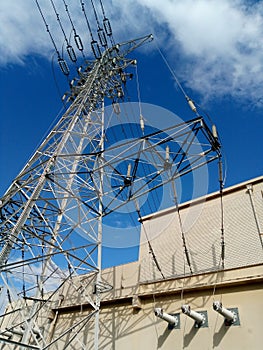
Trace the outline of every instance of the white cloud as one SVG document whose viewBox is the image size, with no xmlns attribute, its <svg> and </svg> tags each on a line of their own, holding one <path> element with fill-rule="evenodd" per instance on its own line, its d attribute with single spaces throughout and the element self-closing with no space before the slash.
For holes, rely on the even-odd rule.
<svg viewBox="0 0 263 350">
<path fill-rule="evenodd" d="M 220 97 L 227 95 L 258 101 L 262 97 L 263 27 L 263 1 L 227 0 L 139 0 L 129 1 L 116 0 L 104 2 L 107 13 L 111 19 L 116 39 L 121 40 L 126 39 L 154 31 L 161 46 L 179 77 L 185 84 L 208 98 Z M 1 66 L 11 63 L 23 62 L 27 55 L 35 53 L 50 56 L 53 49 L 38 11 L 32 0 L 25 0 L 17 2 L 2 0 L 0 4 L 0 37 L 1 53 L 0 62 Z M 63 37 L 50 4 L 48 0 L 39 0 L 40 4 L 59 49 L 63 46 Z M 85 43 L 89 40 L 85 20 L 78 2 L 67 0 L 77 30 L 84 36 Z M 54 0 L 59 12 L 69 35 L 71 30 L 63 5 L 62 1 Z M 89 1 L 85 1 L 86 11 L 93 17 Z"/>
<path fill-rule="evenodd" d="M 27 0 L 22 2 L 13 2 L 5 0 L 0 2 L 0 43 L 1 49 L 0 64 L 3 65 L 10 63 L 23 63 L 23 57 L 38 50 L 36 46 L 44 46 L 40 36 L 40 43 L 38 43 L 38 33 L 37 26 L 38 28 L 37 20 L 32 15 L 32 2 Z"/>
<path fill-rule="evenodd" d="M 180 62 L 184 59 L 183 67 L 176 67 L 181 79 L 186 79 L 186 84 L 209 98 L 217 96 L 229 95 L 256 100 L 261 98 L 263 92 L 261 87 L 262 77 L 263 47 L 261 38 L 263 33 L 263 1 L 251 3 L 248 8 L 248 2 L 242 1 L 224 0 L 218 1 L 214 0 L 210 1 L 204 0 L 164 1 L 161 6 L 159 0 L 142 0 L 141 2 L 152 12 L 156 21 L 160 23 L 166 23 L 170 32 L 170 51 L 172 46 L 171 41 L 175 41 L 173 52 L 174 61 L 176 62 L 176 57 L 181 56 Z"/>
</svg>

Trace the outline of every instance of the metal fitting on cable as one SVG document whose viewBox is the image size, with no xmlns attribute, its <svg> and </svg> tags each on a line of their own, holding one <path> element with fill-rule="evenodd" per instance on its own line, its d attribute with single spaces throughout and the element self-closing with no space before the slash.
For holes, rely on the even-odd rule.
<svg viewBox="0 0 263 350">
<path fill-rule="evenodd" d="M 187 96 L 186 95 L 186 99 L 187 101 L 189 106 L 194 113 L 198 112 L 197 111 L 197 110 L 196 106 L 195 106 L 193 101 Z"/>
<path fill-rule="evenodd" d="M 222 303 L 218 301 L 214 301 L 216 302 L 213 302 L 213 309 L 225 318 L 225 320 L 230 321 L 228 322 L 234 323 L 237 319 L 237 315 L 233 312 L 223 307 Z"/>
<path fill-rule="evenodd" d="M 170 324 L 170 325 L 175 326 L 179 323 L 178 317 L 165 313 L 162 308 L 155 308 L 154 310 L 155 316 L 156 316 L 164 320 Z"/>
<path fill-rule="evenodd" d="M 186 315 L 195 320 L 196 324 L 200 326 L 205 323 L 205 318 L 204 314 L 196 312 L 196 311 L 191 310 L 191 307 L 188 305 L 183 305 L 181 308 L 182 312 Z"/>
</svg>

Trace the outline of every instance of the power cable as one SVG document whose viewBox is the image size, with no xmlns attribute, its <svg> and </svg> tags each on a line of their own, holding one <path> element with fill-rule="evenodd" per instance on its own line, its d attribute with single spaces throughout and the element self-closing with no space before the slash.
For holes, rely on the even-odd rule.
<svg viewBox="0 0 263 350">
<path fill-rule="evenodd" d="M 213 290 L 213 298 L 214 298 L 217 285 L 219 276 L 218 272 L 220 271 L 220 266 L 224 271 L 225 265 L 225 243 L 224 216 L 223 195 L 224 183 L 223 172 L 222 157 L 220 154 L 218 165 L 219 185 L 220 204 L 221 222 L 220 226 L 221 234 L 221 252 L 217 270 L 216 279 Z"/>
<path fill-rule="evenodd" d="M 41 16 L 46 27 L 46 29 L 49 35 L 56 52 L 58 60 L 59 65 L 61 70 L 64 75 L 68 76 L 69 74 L 69 69 L 67 64 L 65 60 L 61 56 L 58 50 L 55 42 L 51 33 L 49 29 L 49 27 L 46 21 L 40 6 L 37 0 L 35 0 L 36 4 Z"/>
<path fill-rule="evenodd" d="M 141 97 L 139 81 L 137 65 L 137 63 L 135 67 L 136 75 L 137 92 L 138 96 L 139 109 L 140 117 L 140 124 L 142 133 L 144 136 L 144 120 L 142 112 Z"/>
<path fill-rule="evenodd" d="M 106 34 L 110 39 L 112 46 L 116 45 L 115 44 L 115 42 L 113 36 L 111 25 L 109 20 L 106 16 L 102 0 L 100 0 L 100 6 L 102 11 L 103 17 L 103 23 L 104 29 L 106 33 Z"/>
<path fill-rule="evenodd" d="M 86 22 L 86 23 L 88 27 L 89 33 L 92 41 L 94 41 L 94 39 L 90 24 L 86 13 L 85 6 L 84 2 L 80 0 L 81 8 L 83 12 Z"/>
<path fill-rule="evenodd" d="M 93 0 L 90 0 L 90 2 L 91 2 L 94 14 L 97 24 L 97 32 L 98 36 L 101 46 L 105 49 L 107 46 L 107 41 L 105 33 L 103 29 L 104 28 L 101 28 L 97 13 Z"/>
<path fill-rule="evenodd" d="M 145 119 L 142 114 L 142 108 L 140 92 L 139 78 L 138 74 L 137 65 L 135 65 L 136 69 L 136 79 L 137 93 L 139 104 L 140 124 L 137 129 L 138 129 L 138 135 L 141 131 L 142 132 L 144 136 L 144 127 Z M 148 199 L 148 206 L 151 212 L 158 211 L 159 207 L 159 204 L 160 200 L 156 191 L 152 191 L 152 197 L 150 201 Z M 149 174 L 149 170 L 147 173 L 147 169 L 144 167 L 147 166 L 149 167 L 149 164 L 143 164 L 141 161 L 142 167 L 142 171 L 144 174 L 145 178 L 147 178 L 147 174 Z M 131 113 L 126 112 L 127 119 L 129 120 L 129 116 Z M 134 116 L 134 112 L 132 108 L 131 107 L 131 111 Z M 152 204 L 154 208 L 154 210 L 153 211 Z M 133 137 L 135 137 L 134 134 Z"/>
<path fill-rule="evenodd" d="M 139 127 L 137 123 L 136 123 L 138 135 L 137 133 L 136 138 L 141 131 L 144 135 L 144 118 L 142 114 L 142 107 L 141 103 L 140 90 L 138 73 L 137 66 L 135 66 L 136 68 L 136 78 L 137 94 L 139 102 L 140 125 Z M 158 210 L 159 206 L 158 204 L 157 206 L 157 202 L 159 202 L 159 198 L 156 192 L 154 191 L 153 190 L 151 201 L 148 201 L 148 207 L 150 208 L 151 212 L 156 211 Z M 141 171 L 145 174 L 144 175 L 146 179 L 150 171 L 147 171 L 146 166 L 150 167 L 148 166 L 150 165 L 145 163 L 141 162 L 140 163 L 142 167 Z M 132 113 L 134 117 L 134 112 L 131 104 L 130 108 L 131 106 L 131 112 L 127 111 L 125 105 L 125 103 L 122 107 L 125 111 L 125 115 L 126 115 L 128 122 L 129 120 L 129 115 Z M 135 137 L 134 132 L 133 127 L 132 129 L 129 123 L 130 132 L 134 139 Z M 129 138 L 126 132 L 126 130 L 123 130 L 124 135 L 125 133 L 126 138 Z M 152 207 L 151 209 L 152 203 L 156 210 L 152 210 L 154 209 Z M 154 196 L 157 196 L 156 201 L 154 197 Z M 127 91 L 127 86 L 126 89 Z"/>
<path fill-rule="evenodd" d="M 81 8 L 84 15 L 89 32 L 91 39 L 91 46 L 93 54 L 96 59 L 100 59 L 101 57 L 101 51 L 97 41 L 94 38 L 89 21 L 86 13 L 84 1 L 80 0 Z"/>
<path fill-rule="evenodd" d="M 143 224 L 143 220 L 141 215 L 139 206 L 136 200 L 135 199 L 135 204 L 136 210 L 138 214 L 139 219 L 142 224 L 142 227 L 146 237 L 148 245 L 149 251 L 150 255 L 151 254 L 153 261 L 155 264 L 161 275 L 164 280 L 165 278 L 165 277 L 159 264 L 156 256 L 151 244 L 146 230 Z"/>
<path fill-rule="evenodd" d="M 224 149 L 222 141 L 220 135 L 216 129 L 216 134 L 218 135 L 212 135 L 215 136 L 219 140 L 221 151 L 222 159 L 221 157 L 222 166 L 223 168 L 223 161 L 224 163 L 224 172 L 222 180 L 223 181 L 222 184 L 224 188 L 224 186 L 226 181 L 227 173 L 227 158 Z M 204 107 L 198 104 L 197 105 L 201 111 L 203 111 L 204 114 L 210 122 L 212 126 L 212 130 L 215 124 L 212 118 L 208 112 L 206 111 Z"/>
<path fill-rule="evenodd" d="M 223 270 L 225 265 L 225 247 L 224 226 L 224 219 L 223 196 L 223 190 L 226 177 L 226 172 L 223 179 L 222 161 L 222 157 L 220 153 L 218 166 L 219 168 L 219 176 L 220 196 L 220 200 L 221 222 L 221 263 Z M 198 116 L 200 116 L 195 105 L 193 101 L 186 93 L 174 72 L 161 50 L 157 42 L 156 41 L 156 46 L 162 58 L 173 77 L 178 87 L 186 99 L 190 107 L 194 113 Z M 176 205 L 178 213 L 179 223 L 181 230 L 184 248 L 187 261 L 189 267 L 192 274 L 189 255 L 187 248 L 181 220 L 177 200 L 176 201 Z M 202 108 L 205 114 L 212 125 L 212 129 L 216 130 L 211 117 L 201 106 L 197 105 L 200 108 Z M 217 134 L 212 136 L 218 138 Z"/>
<path fill-rule="evenodd" d="M 46 27 L 46 29 L 49 35 L 54 47 L 58 57 L 60 57 L 60 54 L 58 50 L 54 40 L 49 29 L 49 27 L 46 21 L 42 11 L 39 4 L 37 0 L 35 0 L 37 6 L 43 20 Z"/>
<path fill-rule="evenodd" d="M 22 277 L 23 283 L 22 287 L 23 295 L 24 299 L 26 297 L 26 293 L 25 280 L 25 267 L 23 263 L 22 272 Z M 25 259 L 25 252 L 24 243 L 21 250 L 22 260 L 23 262 Z"/>
<path fill-rule="evenodd" d="M 80 36 L 78 35 L 72 19 L 70 13 L 68 9 L 68 5 L 66 4 L 65 0 L 63 0 L 63 1 L 65 8 L 67 14 L 69 19 L 74 33 L 74 37 L 75 43 L 79 51 L 81 51 L 84 56 L 83 49 L 84 51 L 84 49 L 82 41 Z"/>
<path fill-rule="evenodd" d="M 177 198 L 176 190 L 174 182 L 172 182 L 172 186 L 174 195 L 174 199 L 177 212 L 178 216 L 179 227 L 181 232 L 181 236 L 183 244 L 184 252 L 188 266 L 190 270 L 191 274 L 193 273 L 189 253 L 186 242 L 184 230 L 180 211 L 179 204 Z"/>
<path fill-rule="evenodd" d="M 200 116 L 195 105 L 193 100 L 189 97 L 183 88 L 174 71 L 169 64 L 167 60 L 161 50 L 157 42 L 155 40 L 157 49 L 163 60 L 173 77 L 178 87 L 184 96 L 189 106 L 194 113 L 198 116 Z"/>
<path fill-rule="evenodd" d="M 51 64 L 52 73 L 55 85 L 60 99 L 61 99 L 64 106 L 65 107 L 66 107 L 66 103 L 65 102 L 62 98 L 62 94 L 60 90 L 60 89 L 56 76 L 54 66 L 54 55 L 52 55 Z"/>
<path fill-rule="evenodd" d="M 51 3 L 54 11 L 56 15 L 57 19 L 58 22 L 65 39 L 67 46 L 67 52 L 69 57 L 71 61 L 75 63 L 77 60 L 77 58 L 74 49 L 70 44 L 68 40 L 65 32 L 60 19 L 59 14 L 57 11 L 54 3 L 53 0 L 50 0 Z"/>
<path fill-rule="evenodd" d="M 219 188 L 220 194 L 220 202 L 221 220 L 221 253 L 222 267 L 224 270 L 225 264 L 225 246 L 224 227 L 224 216 L 223 197 L 223 190 L 224 186 L 223 179 L 222 160 L 221 156 L 220 156 L 218 164 L 219 176 L 219 182 L 220 190 Z"/>
</svg>

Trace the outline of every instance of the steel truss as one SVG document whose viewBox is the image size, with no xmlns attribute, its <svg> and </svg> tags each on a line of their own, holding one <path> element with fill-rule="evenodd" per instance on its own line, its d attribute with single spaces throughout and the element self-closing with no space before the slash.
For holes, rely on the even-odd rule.
<svg viewBox="0 0 263 350">
<path fill-rule="evenodd" d="M 89 322 L 95 322 L 95 349 L 98 348 L 99 326 L 99 314 L 101 293 L 112 288 L 101 279 L 101 260 L 102 220 L 119 208 L 219 157 L 220 153 L 218 141 L 212 134 L 201 117 L 160 130 L 151 130 L 137 138 L 120 139 L 117 144 L 106 144 L 105 140 L 110 139 L 111 129 L 105 130 L 104 98 L 108 98 L 114 101 L 123 96 L 123 87 L 126 68 L 137 63 L 126 57 L 130 52 L 147 41 L 151 40 L 151 36 L 142 38 L 117 45 L 105 51 L 101 58 L 87 64 L 68 96 L 72 102 L 68 109 L 14 181 L 2 199 L 0 211 L 1 225 L 1 242 L 0 264 L 3 292 L 8 294 L 9 304 L 2 318 L 4 327 L 0 333 L 0 342 L 8 348 L 19 344 L 20 348 L 49 349 L 64 337 L 68 337 L 64 347 L 77 342 L 85 349 L 85 345 L 78 337 L 78 333 Z M 83 318 L 74 323 L 58 336 L 55 331 L 58 305 L 73 304 L 77 301 L 90 305 L 90 312 Z M 61 291 L 66 284 L 71 284 L 75 294 L 61 296 Z M 201 153 L 195 143 L 197 137 L 203 140 Z M 121 121 L 125 127 L 125 121 Z"/>
</svg>

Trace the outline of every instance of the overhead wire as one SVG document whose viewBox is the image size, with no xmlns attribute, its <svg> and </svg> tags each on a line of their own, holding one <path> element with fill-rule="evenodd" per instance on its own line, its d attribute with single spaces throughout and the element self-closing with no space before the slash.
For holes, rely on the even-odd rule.
<svg viewBox="0 0 263 350">
<path fill-rule="evenodd" d="M 56 52 L 58 56 L 59 58 L 60 56 L 60 54 L 58 50 L 55 42 L 51 33 L 49 29 L 49 27 L 46 21 L 40 6 L 38 2 L 38 0 L 35 0 L 37 7 L 43 20 L 46 27 L 46 29 L 49 35 L 54 47 Z"/>
<path fill-rule="evenodd" d="M 135 65 L 136 84 L 137 92 L 137 96 L 139 104 L 140 124 L 136 123 L 137 131 L 138 134 L 134 135 L 134 132 L 129 123 L 128 125 L 130 128 L 131 133 L 134 137 L 138 137 L 142 131 L 143 136 L 144 134 L 145 118 L 143 117 L 142 110 L 141 95 L 140 91 L 139 78 L 137 67 L 137 65 Z M 160 204 L 160 198 L 156 191 L 151 191 L 151 200 L 147 201 L 150 212 L 151 212 L 158 211 L 159 208 L 160 210 L 159 202 Z M 142 173 L 146 179 L 149 174 L 150 172 L 149 168 L 149 164 L 147 163 L 140 162 L 141 165 L 142 163 Z M 137 116 L 135 116 L 132 104 L 130 104 L 131 112 L 127 111 L 127 109 L 125 105 L 121 105 L 123 109 L 124 107 L 127 120 L 129 121 L 129 115 L 132 113 L 134 117 L 135 121 L 137 118 Z M 123 130 L 124 134 L 126 135 L 126 130 Z M 149 212 L 144 214 L 146 216 Z M 125 137 L 128 138 L 128 136 Z M 137 115 L 137 110 L 136 113 Z"/>
<path fill-rule="evenodd" d="M 221 233 L 221 251 L 220 260 L 221 262 L 220 264 L 224 270 L 225 267 L 225 244 L 224 223 L 224 216 L 223 195 L 223 191 L 226 178 L 226 170 L 225 168 L 225 173 L 223 177 L 223 168 L 222 155 L 220 151 L 218 166 L 219 185 L 220 201 L 220 207 L 221 223 L 220 227 Z M 207 117 L 211 123 L 212 125 L 212 129 L 216 127 L 215 126 L 209 114 L 203 109 L 204 112 Z M 220 140 L 218 136 L 216 130 L 216 135 L 212 135 L 215 137 Z M 223 147 L 221 146 L 222 142 L 220 141 L 220 148 Z"/>
<path fill-rule="evenodd" d="M 174 200 L 176 208 L 178 218 L 179 226 L 181 234 L 182 241 L 183 243 L 183 247 L 186 260 L 191 274 L 193 273 L 190 257 L 187 245 L 185 236 L 181 214 L 178 201 L 177 196 L 175 185 L 175 184 L 172 180 L 172 187 L 174 196 Z"/>
<path fill-rule="evenodd" d="M 224 168 L 223 181 L 223 186 L 224 186 L 226 181 L 227 175 L 227 158 L 224 150 L 223 143 L 221 139 L 220 135 L 217 130 L 217 134 L 220 145 L 221 151 L 221 155 L 222 167 Z M 212 126 L 215 125 L 215 124 L 212 118 L 208 112 L 206 111 L 204 107 L 198 104 L 196 104 L 199 108 L 204 114 L 210 122 Z"/>
<path fill-rule="evenodd" d="M 139 106 L 140 120 L 140 125 L 143 136 L 144 134 L 144 126 L 145 128 L 144 122 L 144 118 L 142 112 L 141 95 L 140 91 L 140 87 L 138 74 L 137 63 L 135 66 L 136 77 L 137 91 L 137 93 Z"/>
<path fill-rule="evenodd" d="M 172 75 L 178 87 L 184 96 L 189 106 L 194 113 L 198 116 L 199 116 L 199 114 L 193 100 L 188 96 L 182 85 L 178 79 L 174 71 L 171 67 L 169 63 L 161 50 L 157 42 L 158 41 L 155 41 L 157 49 L 159 53 L 162 58 L 168 69 Z"/>
<path fill-rule="evenodd" d="M 23 295 L 24 299 L 26 297 L 26 293 L 25 280 L 25 267 L 23 263 L 22 270 L 22 275 L 23 283 L 22 287 Z M 25 258 L 25 248 L 23 243 L 21 251 L 21 253 L 22 256 L 21 257 L 23 262 Z"/>
<path fill-rule="evenodd" d="M 81 0 L 80 0 L 81 8 L 85 18 L 86 22 L 89 32 L 92 42 L 94 39 L 90 24 L 86 13 L 85 6 L 84 2 Z"/>
<path fill-rule="evenodd" d="M 106 16 L 106 15 L 102 0 L 100 0 L 100 6 L 102 11 L 103 17 L 103 24 L 106 34 L 110 39 L 112 46 L 116 44 L 115 43 L 113 36 L 111 25 L 109 20 Z"/>
<path fill-rule="evenodd" d="M 57 91 L 58 94 L 60 99 L 62 102 L 64 106 L 65 107 L 66 107 L 66 103 L 65 102 L 62 98 L 63 94 L 61 93 L 60 89 L 56 76 L 54 66 L 54 54 L 52 55 L 51 64 L 51 68 L 54 81 Z"/>
<path fill-rule="evenodd" d="M 225 268 L 225 234 L 224 225 L 225 227 L 224 220 L 224 214 L 223 195 L 224 181 L 223 177 L 222 164 L 222 158 L 220 157 L 218 166 L 219 176 L 219 186 L 220 206 L 220 210 L 221 216 L 220 225 L 221 237 L 220 242 L 221 248 L 221 252 L 219 256 L 219 260 L 217 269 L 216 274 L 216 278 L 213 289 L 212 296 L 214 301 L 216 289 L 220 276 L 220 271 Z M 221 275 L 222 279 L 223 275 Z"/>
<path fill-rule="evenodd" d="M 84 1 L 80 0 L 81 8 L 85 18 L 88 29 L 90 35 L 91 41 L 91 46 L 93 54 L 96 59 L 99 59 L 101 56 L 101 51 L 98 43 L 94 38 L 90 23 L 89 22 L 86 12 L 85 7 Z"/>
<path fill-rule="evenodd" d="M 135 131 L 133 127 L 131 127 L 135 124 L 131 121 L 129 116 L 130 114 L 128 109 L 127 111 L 127 106 L 123 103 L 122 107 L 125 113 L 125 117 L 127 118 L 128 123 L 125 124 L 126 127 L 121 126 L 126 139 L 128 139 L 132 136 L 133 139 L 138 138 L 138 134 L 135 134 L 136 129 Z M 149 175 L 149 171 L 147 171 L 147 165 L 149 168 L 149 164 L 141 161 L 140 156 L 143 150 L 139 150 L 137 156 L 136 160 L 137 159 L 141 166 L 139 170 L 137 168 L 136 172 L 134 172 L 133 176 L 135 180 L 135 176 L 139 179 L 138 171 L 141 171 L 141 178 L 143 175 L 145 179 Z M 155 191 L 150 192 L 152 193 L 151 201 L 147 201 L 148 208 L 150 208 L 150 212 L 153 212 L 158 210 L 159 209 L 159 205 L 157 204 L 160 200 L 158 196 Z M 133 112 L 132 108 L 132 104 L 128 106 L 131 107 L 132 112 Z M 136 131 L 139 132 L 139 126 Z M 126 128 L 130 129 L 126 131 Z M 145 143 L 144 139 L 142 142 Z M 118 142 L 118 139 L 115 140 Z M 137 123 L 135 126 L 137 127 Z M 133 167 L 133 171 L 135 171 L 134 169 Z M 156 195 L 156 199 L 154 198 Z M 144 147 L 144 145 L 141 146 Z"/>
<path fill-rule="evenodd" d="M 97 24 L 97 25 L 99 29 L 100 25 L 98 17 L 95 6 L 93 0 L 90 0 L 90 2 L 91 2 L 94 14 Z"/>
<path fill-rule="evenodd" d="M 185 280 L 183 277 L 182 283 L 181 294 L 180 292 L 181 296 L 180 294 L 181 302 L 182 302 L 184 298 L 185 281 Z M 186 274 L 185 258 L 183 258 L 183 276 L 187 275 Z"/>
<path fill-rule="evenodd" d="M 178 87 L 179 88 L 186 99 L 189 105 L 193 112 L 197 114 L 197 116 L 201 116 L 200 115 L 197 110 L 196 106 L 197 106 L 203 111 L 205 115 L 213 126 L 214 124 L 214 123 L 211 117 L 203 107 L 192 100 L 187 94 L 182 85 L 178 79 L 174 71 L 170 65 L 168 61 L 163 53 L 160 48 L 158 44 L 157 40 L 155 40 L 156 46 L 159 53 L 170 72 L 175 80 Z M 227 173 L 227 168 L 225 165 L 225 172 L 223 182 L 224 184 L 226 179 Z M 218 139 L 220 140 L 220 145 L 222 148 L 222 143 L 219 135 Z M 224 161 L 226 164 L 226 160 L 224 156 Z"/>
<path fill-rule="evenodd" d="M 48 33 L 57 55 L 59 65 L 61 70 L 64 75 L 68 76 L 69 74 L 69 69 L 67 64 L 65 60 L 61 56 L 55 42 L 53 37 L 49 29 L 49 27 L 41 9 L 40 4 L 39 6 L 38 0 L 35 0 L 36 4 L 41 16 L 46 27 L 46 30 Z"/>
<path fill-rule="evenodd" d="M 221 245 L 220 262 L 219 266 L 221 266 L 224 270 L 225 264 L 225 244 L 224 223 L 224 218 L 223 195 L 223 190 L 227 174 L 226 172 L 227 170 L 225 166 L 225 172 L 223 176 L 223 170 L 222 155 L 220 151 L 218 164 L 219 180 L 220 204 L 221 221 L 220 225 L 221 237 Z M 186 99 L 190 107 L 194 113 L 198 116 L 200 116 L 194 103 L 192 99 L 189 97 L 179 81 L 174 71 L 171 67 L 156 41 L 155 41 L 157 49 L 164 62 L 172 75 L 178 87 Z M 189 255 L 188 254 L 185 240 L 184 235 L 182 235 L 184 247 L 185 247 L 185 253 L 188 265 L 191 271 Z M 213 128 L 215 126 L 209 114 L 203 109 L 204 112 L 208 119 L 211 123 Z M 198 108 L 202 108 L 202 107 L 197 104 Z M 180 218 L 180 211 L 179 214 L 179 221 L 181 221 Z M 218 137 L 219 141 L 221 139 Z M 221 148 L 221 141 L 220 146 Z"/>
<path fill-rule="evenodd" d="M 68 9 L 68 5 L 67 5 L 65 0 L 63 0 L 63 1 L 65 8 L 67 14 L 73 30 L 75 43 L 79 51 L 81 51 L 82 54 L 84 58 L 85 58 L 83 50 L 84 50 L 84 48 L 80 35 L 78 35 L 72 19 L 72 18 Z"/>
<path fill-rule="evenodd" d="M 144 233 L 147 240 L 148 247 L 149 249 L 149 253 L 152 257 L 153 261 L 154 262 L 156 267 L 159 271 L 163 279 L 165 279 L 165 277 L 163 273 L 152 246 L 149 239 L 148 234 L 144 226 L 143 221 L 140 210 L 137 200 L 135 199 L 134 201 L 136 209 L 140 222 L 141 222 Z"/>
<path fill-rule="evenodd" d="M 219 174 L 219 182 L 220 190 L 219 188 L 220 196 L 220 202 L 221 220 L 221 255 L 222 267 L 224 270 L 225 264 L 225 243 L 224 224 L 224 216 L 223 197 L 223 190 L 224 186 L 223 179 L 222 160 L 220 156 L 218 164 Z"/>
<path fill-rule="evenodd" d="M 194 113 L 198 116 L 200 116 L 199 112 L 197 110 L 196 106 L 197 106 L 203 111 L 205 115 L 213 126 L 214 124 L 214 123 L 211 117 L 204 108 L 192 100 L 187 94 L 172 68 L 169 63 L 165 56 L 161 50 L 158 44 L 158 42 L 159 41 L 155 40 L 156 46 L 157 49 L 164 62 L 175 80 L 176 83 L 178 87 L 186 99 L 190 107 Z M 225 165 L 225 172 L 223 182 L 224 184 L 227 174 L 227 169 Z M 219 135 L 218 139 L 220 140 L 220 147 L 222 147 L 222 143 Z M 224 158 L 224 162 L 226 163 L 226 161 Z"/>
<path fill-rule="evenodd" d="M 62 32 L 66 43 L 67 45 L 67 47 L 66 47 L 68 55 L 71 61 L 75 63 L 77 60 L 77 58 L 74 49 L 70 44 L 67 37 L 61 21 L 60 18 L 59 13 L 58 13 L 53 0 L 50 0 L 51 4 L 56 15 L 56 17 Z"/>
<path fill-rule="evenodd" d="M 218 164 L 218 177 L 219 185 L 220 207 L 220 213 L 221 217 L 220 221 L 221 241 L 221 245 L 220 262 L 219 266 L 221 265 L 222 269 L 226 268 L 225 267 L 225 240 L 224 215 L 223 194 L 224 185 L 226 180 L 227 172 L 226 174 L 227 170 L 225 166 L 225 172 L 223 175 L 223 157 L 221 152 L 220 152 Z M 199 106 L 199 108 L 201 108 L 212 125 L 212 130 L 214 126 L 214 123 L 211 117 L 205 110 L 203 107 Z M 216 135 L 213 136 L 219 140 L 220 144 L 220 148 L 222 148 L 222 143 L 220 139 L 220 137 L 216 130 Z M 224 159 L 225 164 L 226 164 L 226 160 Z"/>
<path fill-rule="evenodd" d="M 97 32 L 100 44 L 105 49 L 108 45 L 107 46 L 107 41 L 105 33 L 103 29 L 104 28 L 101 28 L 97 13 L 93 0 L 90 0 L 90 1 L 92 5 L 93 10 L 97 25 Z"/>
</svg>

